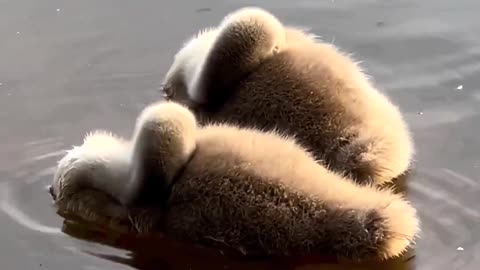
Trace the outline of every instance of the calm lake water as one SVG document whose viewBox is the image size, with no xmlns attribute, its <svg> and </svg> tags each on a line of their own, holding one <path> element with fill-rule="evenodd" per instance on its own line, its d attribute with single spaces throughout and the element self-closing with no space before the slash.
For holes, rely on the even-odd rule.
<svg viewBox="0 0 480 270">
<path fill-rule="evenodd" d="M 145 105 L 159 98 L 157 90 L 174 54 L 184 40 L 202 27 L 217 24 L 225 14 L 239 7 L 253 4 L 267 8 L 287 23 L 309 26 L 326 41 L 332 41 L 346 51 L 353 52 L 381 88 L 400 106 L 412 128 L 417 148 L 415 169 L 406 181 L 407 193 L 420 213 L 423 232 L 414 251 L 409 256 L 377 265 L 374 269 L 416 269 L 427 270 L 478 269 L 480 262 L 480 137 L 477 133 L 480 129 L 480 1 L 476 0 L 350 0 L 273 0 L 259 1 L 221 0 L 194 1 L 188 0 L 164 1 L 90 0 L 74 1 L 0 0 L 0 193 L 0 265 L 1 270 L 131 269 L 372 269 L 371 265 L 342 265 L 322 260 L 300 260 L 244 261 L 228 258 L 217 252 L 200 250 L 175 243 L 144 241 L 108 235 L 73 226 L 63 227 L 63 221 L 51 207 L 51 200 L 44 188 L 51 180 L 54 167 L 65 149 L 80 143 L 85 132 L 98 128 L 108 129 L 125 136 L 130 135 L 136 116 Z"/>
</svg>

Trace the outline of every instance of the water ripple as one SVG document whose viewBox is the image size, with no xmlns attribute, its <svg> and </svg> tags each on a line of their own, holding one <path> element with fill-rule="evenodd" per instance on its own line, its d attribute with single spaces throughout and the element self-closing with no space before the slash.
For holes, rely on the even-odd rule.
<svg viewBox="0 0 480 270">
<path fill-rule="evenodd" d="M 15 200 L 12 198 L 12 194 L 15 194 L 13 190 L 8 183 L 0 183 L 0 191 L 1 189 L 0 198 L 0 210 L 2 211 L 19 224 L 23 226 L 28 229 L 39 232 L 47 234 L 61 234 L 61 229 L 57 227 L 52 227 L 44 225 L 39 223 L 35 220 L 28 216 L 16 206 Z"/>
</svg>

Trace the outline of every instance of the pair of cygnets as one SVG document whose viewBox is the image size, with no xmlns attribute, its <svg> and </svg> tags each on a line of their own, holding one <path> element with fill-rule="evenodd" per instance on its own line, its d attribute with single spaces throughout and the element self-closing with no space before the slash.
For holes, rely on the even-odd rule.
<svg viewBox="0 0 480 270">
<path fill-rule="evenodd" d="M 250 7 L 237 10 L 226 16 L 219 26 L 201 32 L 187 42 L 177 54 L 164 82 L 165 95 L 169 100 L 148 105 L 139 116 L 131 140 L 123 139 L 107 132 L 97 131 L 87 135 L 82 145 L 71 150 L 60 161 L 50 190 L 59 212 L 71 212 L 87 220 L 141 233 L 164 233 L 181 240 L 237 250 L 245 254 L 270 255 L 302 254 L 312 252 L 352 259 L 387 258 L 401 255 L 414 241 L 419 230 L 416 211 L 402 196 L 376 186 L 390 181 L 407 170 L 413 155 L 413 148 L 408 129 L 397 107 L 371 85 L 356 64 L 333 46 L 316 40 L 314 36 L 301 29 L 283 25 L 274 15 L 260 8 Z"/>
</svg>

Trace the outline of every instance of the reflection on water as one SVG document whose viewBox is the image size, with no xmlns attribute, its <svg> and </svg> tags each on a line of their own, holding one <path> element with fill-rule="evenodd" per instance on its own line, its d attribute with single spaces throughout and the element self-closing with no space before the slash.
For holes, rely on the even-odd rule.
<svg viewBox="0 0 480 270">
<path fill-rule="evenodd" d="M 480 23 L 477 19 L 480 2 L 472 0 L 387 1 L 383 0 L 333 1 L 293 1 L 279 0 L 251 1 L 209 0 L 195 3 L 187 0 L 164 3 L 160 1 L 68 1 L 0 0 L 0 124 L 0 259 L 3 269 L 199 269 L 420 269 L 425 270 L 476 269 L 480 263 L 480 178 L 480 140 L 478 135 L 480 106 Z M 380 264 L 366 263 L 360 265 L 340 264 L 329 258 L 254 259 L 247 260 L 208 249 L 183 245 L 167 239 L 144 239 L 127 235 L 117 235 L 72 222 L 66 223 L 56 215 L 45 187 L 51 179 L 57 161 L 72 144 L 78 144 L 87 131 L 98 128 L 109 129 L 119 134 L 129 135 L 136 115 L 146 104 L 158 98 L 157 88 L 172 59 L 173 54 L 187 37 L 202 27 L 217 23 L 229 11 L 252 3 L 268 8 L 283 20 L 296 24 L 311 26 L 313 31 L 355 55 L 375 81 L 400 106 L 413 130 L 417 151 L 415 167 L 407 178 L 396 183 L 419 210 L 423 232 L 414 251 L 401 258 Z"/>
<path fill-rule="evenodd" d="M 18 222 L 21 225 L 31 230 L 43 233 L 54 234 L 62 232 L 58 228 L 46 226 L 38 223 L 36 220 L 34 220 L 19 209 L 17 207 L 16 200 L 12 198 L 15 194 L 11 187 L 6 184 L 0 186 L 2 193 L 0 194 L 1 198 L 0 205 L 0 209 L 11 218 Z"/>
<path fill-rule="evenodd" d="M 128 255 L 108 254 L 89 251 L 85 251 L 86 253 L 112 261 L 132 266 L 132 267 L 144 270 L 157 269 L 193 269 L 197 268 L 206 269 L 371 269 L 372 266 L 381 266 L 385 269 L 412 269 L 412 265 L 414 258 L 410 253 L 404 257 L 381 264 L 369 263 L 356 264 L 348 263 L 340 265 L 332 258 L 320 257 L 313 256 L 298 258 L 252 258 L 248 259 L 242 258 L 234 254 L 227 254 L 221 251 L 195 246 L 190 246 L 176 242 L 163 238 L 151 239 L 153 238 L 143 238 L 126 235 L 117 235 L 96 229 L 86 227 L 73 222 L 65 222 L 62 228 L 64 232 L 73 237 L 98 242 L 124 250 L 128 250 Z"/>
</svg>

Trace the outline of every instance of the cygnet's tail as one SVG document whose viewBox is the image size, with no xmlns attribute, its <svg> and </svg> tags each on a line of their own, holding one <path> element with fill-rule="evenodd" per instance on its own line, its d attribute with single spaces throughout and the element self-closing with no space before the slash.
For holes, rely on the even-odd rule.
<svg viewBox="0 0 480 270">
<path fill-rule="evenodd" d="M 402 255 L 414 242 L 418 232 L 418 221 L 415 209 L 405 200 L 399 197 L 388 194 L 384 194 L 384 201 L 379 201 L 377 207 L 362 209 L 360 207 L 354 208 L 345 208 L 333 205 L 326 207 L 326 221 L 323 221 L 317 234 L 326 236 L 331 250 L 336 256 L 351 259 L 362 259 L 369 258 L 386 259 Z M 361 206 L 361 201 L 359 201 L 357 206 Z"/>
<path fill-rule="evenodd" d="M 405 173 L 410 167 L 414 152 L 412 142 L 406 127 L 398 127 L 395 134 L 393 134 L 365 139 L 356 138 L 349 142 L 335 149 L 332 152 L 330 159 L 335 161 L 331 169 L 343 174 L 358 183 L 364 185 L 375 185 L 379 186 L 391 181 L 397 177 Z"/>
<path fill-rule="evenodd" d="M 325 251 L 334 255 L 350 259 L 356 259 L 375 258 L 386 259 L 402 255 L 414 242 L 419 232 L 419 223 L 415 208 L 403 197 L 388 190 L 379 190 L 370 186 L 362 186 L 354 184 L 345 179 L 331 179 L 337 181 L 320 181 L 308 192 L 317 199 L 312 204 L 309 212 L 308 226 L 304 226 L 304 230 L 310 232 L 308 238 L 321 248 L 326 247 Z M 299 220 L 300 225 L 305 222 Z M 322 202 L 318 205 L 317 200 Z M 315 192 L 321 188 L 320 192 Z"/>
</svg>

